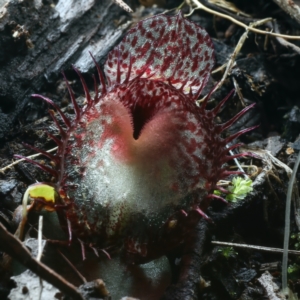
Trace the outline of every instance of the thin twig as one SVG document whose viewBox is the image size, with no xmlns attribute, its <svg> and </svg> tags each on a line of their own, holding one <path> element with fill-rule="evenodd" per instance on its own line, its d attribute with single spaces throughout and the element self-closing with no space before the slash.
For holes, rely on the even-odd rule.
<svg viewBox="0 0 300 300">
<path fill-rule="evenodd" d="M 231 55 L 226 67 L 226 69 L 221 80 L 218 83 L 215 89 L 216 90 L 220 88 L 223 84 L 230 73 L 234 65 L 235 61 L 235 59 L 239 53 L 247 38 L 249 30 L 251 30 L 248 28 L 253 28 L 257 26 L 259 26 L 267 22 L 271 21 L 270 17 L 266 19 L 261 20 L 251 23 L 249 26 L 240 38 L 232 54 Z"/>
<path fill-rule="evenodd" d="M 0 223 L 0 239 L 1 241 L 0 246 L 0 250 L 6 253 L 18 261 L 33 272 L 57 288 L 64 293 L 71 296 L 74 300 L 84 300 L 83 296 L 79 293 L 75 286 L 68 282 L 61 276 L 51 269 L 31 256 L 29 251 L 20 241 L 7 231 L 5 227 Z"/>
<path fill-rule="evenodd" d="M 222 13 L 218 12 L 207 7 L 197 0 L 191 0 L 196 6 L 195 10 L 196 9 L 201 9 L 209 13 L 226 19 L 246 29 L 247 30 L 260 34 L 283 38 L 288 39 L 296 40 L 300 40 L 300 36 L 296 36 L 280 34 L 266 31 L 251 27 L 243 23 L 232 17 Z"/>
<path fill-rule="evenodd" d="M 235 59 L 239 53 L 242 47 L 243 46 L 248 34 L 248 28 L 240 38 L 236 46 L 227 63 L 217 69 L 218 71 L 226 67 L 225 71 L 222 77 L 222 78 L 214 88 L 214 92 L 220 88 L 224 83 L 229 74 L 230 74 L 235 63 Z M 249 25 L 249 29 L 255 26 L 259 26 L 271 20 L 272 19 L 269 18 L 261 20 L 252 23 Z M 205 95 L 202 99 L 198 100 L 197 101 L 198 106 L 200 103 L 204 101 L 207 95 Z"/>
<path fill-rule="evenodd" d="M 235 91 L 237 94 L 243 107 L 246 107 L 246 104 L 245 104 L 243 96 L 240 88 L 235 78 L 234 77 L 232 78 L 235 89 Z"/>
<path fill-rule="evenodd" d="M 261 246 L 251 245 L 245 244 L 241 244 L 225 242 L 216 241 L 212 241 L 211 243 L 216 245 L 232 247 L 247 249 L 250 249 L 264 251 L 276 253 L 283 253 L 283 249 L 278 248 L 274 248 Z M 288 253 L 291 254 L 296 255 L 300 255 L 300 251 L 292 250 L 288 250 Z"/>
<path fill-rule="evenodd" d="M 17 160 L 10 164 L 0 169 L 0 172 L 3 173 L 10 168 L 25 160 L 24 158 Z M 42 155 L 41 153 L 37 153 L 29 156 L 26 157 L 30 159 L 38 157 Z M 49 153 L 53 152 L 59 148 L 57 147 L 55 147 L 47 151 L 45 151 Z"/>
<path fill-rule="evenodd" d="M 78 276 L 81 280 L 83 283 L 87 283 L 87 281 L 85 277 L 80 273 L 72 263 L 60 250 L 56 249 L 57 251 L 69 265 Z"/>
<path fill-rule="evenodd" d="M 284 39 L 280 37 L 278 37 L 276 38 L 278 42 L 282 45 L 287 48 L 289 48 L 296 52 L 296 53 L 300 54 L 300 48 L 294 44 L 290 42 L 289 42 Z M 279 31 L 278 26 L 276 22 L 275 21 L 273 25 L 274 29 L 274 32 L 278 33 Z"/>
</svg>

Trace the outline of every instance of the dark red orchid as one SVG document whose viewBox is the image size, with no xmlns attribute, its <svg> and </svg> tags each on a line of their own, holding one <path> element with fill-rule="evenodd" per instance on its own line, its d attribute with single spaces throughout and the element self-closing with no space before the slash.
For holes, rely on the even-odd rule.
<svg viewBox="0 0 300 300">
<path fill-rule="evenodd" d="M 225 139 L 220 134 L 250 108 L 246 108 L 225 124 L 217 125 L 214 119 L 227 98 L 211 111 L 206 110 L 207 99 L 199 108 L 195 102 L 207 82 L 214 63 L 214 52 L 211 39 L 205 30 L 179 15 L 173 17 L 164 15 L 155 16 L 140 22 L 130 30 L 123 40 L 109 55 L 104 68 L 106 81 L 98 65 L 97 66 L 102 86 L 100 96 L 96 85 L 96 95 L 93 100 L 80 73 L 87 103 L 83 109 L 79 108 L 72 91 L 68 85 L 76 116 L 71 121 L 47 98 L 39 96 L 58 110 L 66 128 L 62 128 L 52 112 L 51 114 L 60 132 L 61 139 L 51 136 L 58 145 L 57 155 L 51 155 L 39 150 L 54 162 L 57 167 L 51 168 L 39 165 L 43 169 L 51 173 L 56 179 L 55 188 L 60 198 L 54 203 L 67 207 L 59 213 L 63 222 L 68 223 L 72 236 L 95 248 L 105 248 L 112 245 L 122 245 L 125 253 L 131 262 L 138 263 L 144 262 L 164 254 L 183 242 L 191 227 L 198 221 L 200 216 L 207 218 L 204 212 L 213 197 L 219 198 L 211 193 L 216 187 L 216 183 L 234 172 L 226 171 L 225 163 L 234 157 L 228 155 L 228 151 L 239 146 L 234 145 L 227 149 L 226 145 L 240 135 L 250 129 L 243 130 Z"/>
</svg>

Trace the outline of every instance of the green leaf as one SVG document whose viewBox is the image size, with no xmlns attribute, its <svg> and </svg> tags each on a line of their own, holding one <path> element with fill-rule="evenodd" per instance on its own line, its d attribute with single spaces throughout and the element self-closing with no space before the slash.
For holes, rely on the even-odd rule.
<svg viewBox="0 0 300 300">
<path fill-rule="evenodd" d="M 221 196 L 221 192 L 218 190 L 214 190 L 213 194 L 214 193 L 216 195 Z"/>
<path fill-rule="evenodd" d="M 226 200 L 230 201 L 231 202 L 236 202 L 243 199 L 247 196 L 247 194 L 253 190 L 252 185 L 252 180 L 248 179 L 244 179 L 241 177 L 234 177 L 232 181 L 232 185 L 228 187 L 228 191 L 232 193 L 226 196 Z"/>
</svg>

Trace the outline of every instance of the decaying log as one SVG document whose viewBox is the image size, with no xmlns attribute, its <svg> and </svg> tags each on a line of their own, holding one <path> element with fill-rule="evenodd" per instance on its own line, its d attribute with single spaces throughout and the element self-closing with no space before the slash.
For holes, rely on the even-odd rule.
<svg viewBox="0 0 300 300">
<path fill-rule="evenodd" d="M 4 4 L 0 9 L 0 140 L 15 133 L 13 125 L 26 119 L 26 113 L 31 100 L 30 95 L 41 90 L 45 84 L 55 82 L 62 70 L 69 68 L 73 64 L 83 72 L 87 72 L 94 67 L 89 51 L 94 55 L 97 61 L 101 64 L 105 61 L 106 56 L 109 51 L 121 38 L 130 25 L 130 15 L 115 4 L 109 0 L 98 1 L 94 0 L 83 1 L 73 0 L 59 0 L 56 6 L 52 1 L 20 1 L 12 0 Z"/>
</svg>

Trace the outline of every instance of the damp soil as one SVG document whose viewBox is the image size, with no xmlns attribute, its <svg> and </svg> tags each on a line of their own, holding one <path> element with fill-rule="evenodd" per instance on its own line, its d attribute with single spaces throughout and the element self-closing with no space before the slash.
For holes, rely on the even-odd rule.
<svg viewBox="0 0 300 300">
<path fill-rule="evenodd" d="M 250 249 L 216 245 L 211 241 L 218 241 L 278 248 L 282 248 L 283 242 L 286 193 L 289 179 L 285 170 L 278 166 L 266 167 L 270 159 L 245 158 L 240 161 L 245 165 L 255 165 L 257 170 L 251 174 L 254 185 L 253 191 L 243 200 L 226 205 L 215 200 L 207 212 L 213 222 L 202 221 L 192 231 L 188 245 L 175 250 L 166 257 L 144 266 L 127 267 L 118 261 L 118 257 L 109 265 L 107 257 L 103 254 L 99 259 L 89 252 L 82 262 L 80 247 L 76 245 L 69 247 L 47 244 L 42 260 L 69 281 L 80 288 L 86 299 L 110 299 L 99 294 L 94 280 L 103 279 L 114 300 L 129 296 L 139 299 L 201 299 L 205 300 L 254 299 L 268 299 L 266 288 L 259 280 L 264 273 L 268 271 L 277 285 L 281 287 L 281 254 Z M 29 156 L 34 153 L 24 143 L 48 150 L 55 146 L 45 133 L 45 129 L 54 130 L 54 125 L 48 113 L 49 106 L 31 95 L 37 93 L 49 97 L 68 114 L 72 112 L 66 85 L 60 72 L 64 71 L 76 95 L 81 97 L 83 93 L 79 79 L 71 66 L 75 65 L 82 73 L 88 85 L 92 90 L 95 71 L 89 50 L 102 67 L 108 53 L 121 39 L 128 29 L 142 18 L 167 11 L 172 14 L 181 1 L 124 1 L 134 10 L 133 14 L 127 13 L 110 0 L 96 1 L 4 1 L 0 13 L 0 170 L 15 161 L 14 154 Z M 300 146 L 300 52 L 283 44 L 279 39 L 249 32 L 248 37 L 235 61 L 232 71 L 220 89 L 212 96 L 208 108 L 212 108 L 234 88 L 239 90 L 240 96 L 236 92 L 218 117 L 216 122 L 226 122 L 246 105 L 256 103 L 255 107 L 236 123 L 227 134 L 256 125 L 260 126 L 242 137 L 241 141 L 253 150 L 264 149 L 292 169 Z M 22 202 L 22 196 L 29 185 L 38 181 L 48 181 L 52 179 L 32 165 L 22 162 L 0 172 L 0 221 L 11 234 L 15 232 L 18 221 L 15 211 Z M 246 15 L 234 13 L 205 1 L 200 2 L 215 10 L 235 17 L 242 22 L 248 23 L 269 17 L 276 19 L 276 23 L 268 22 L 259 28 L 272 31 L 280 30 L 283 34 L 300 35 L 300 25 L 271 1 L 254 0 L 250 1 L 233 1 Z M 206 29 L 213 39 L 216 53 L 216 68 L 227 62 L 245 29 L 221 18 L 196 9 L 189 18 Z M 18 289 L 10 299 L 28 299 L 26 280 L 39 283 L 34 274 L 23 273 L 26 269 L 15 263 L 7 263 L 8 256 L 1 252 L 0 281 L 0 299 L 6 299 L 13 289 Z M 300 260 L 290 254 L 288 263 L 290 267 L 289 282 L 294 292 L 300 293 Z M 55 217 L 45 214 L 45 237 L 55 239 L 54 230 L 63 239 L 65 233 L 58 230 Z M 291 232 L 290 249 L 300 249 L 300 237 L 293 206 L 291 217 Z M 66 255 L 89 282 L 83 285 L 82 281 L 58 253 L 57 249 Z M 220 80 L 225 69 L 213 74 L 208 85 L 203 92 L 203 96 Z M 62 297 L 61 293 L 51 285 L 47 299 Z M 30 229 L 26 238 L 36 238 L 35 229 Z M 36 229 L 37 220 L 33 218 L 30 224 Z M 186 4 L 182 9 L 185 14 L 190 11 Z M 29 248 L 34 252 L 37 246 L 33 243 Z M 290 41 L 299 47 L 300 41 Z M 300 171 L 295 178 L 300 179 Z"/>
</svg>

